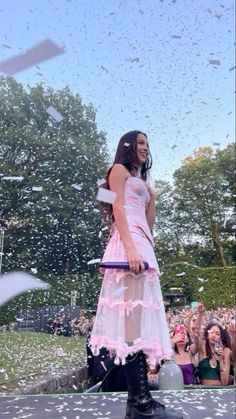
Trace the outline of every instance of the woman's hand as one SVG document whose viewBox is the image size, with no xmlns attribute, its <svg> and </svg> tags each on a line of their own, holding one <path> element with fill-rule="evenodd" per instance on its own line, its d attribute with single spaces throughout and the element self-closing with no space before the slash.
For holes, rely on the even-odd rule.
<svg viewBox="0 0 236 419">
<path fill-rule="evenodd" d="M 134 274 L 140 273 L 144 271 L 144 264 L 137 251 L 133 246 L 131 249 L 127 249 L 127 258 L 131 272 L 136 273 Z"/>
<path fill-rule="evenodd" d="M 190 309 L 187 314 L 187 319 L 190 320 L 191 320 L 195 313 L 193 309 Z"/>
<path fill-rule="evenodd" d="M 198 313 L 204 314 L 203 313 L 205 310 L 204 304 L 201 302 L 199 302 L 197 307 Z"/>
<path fill-rule="evenodd" d="M 216 341 L 217 345 L 214 350 L 214 354 L 217 360 L 222 361 L 224 357 L 224 348 L 222 342 L 217 342 Z"/>
<path fill-rule="evenodd" d="M 223 346 L 222 346 L 216 351 L 215 349 L 214 353 L 217 359 L 221 362 L 223 360 L 224 352 Z"/>
<path fill-rule="evenodd" d="M 181 333 L 176 333 L 172 338 L 172 344 L 174 345 L 180 343 L 184 343 L 185 341 L 185 335 Z"/>
</svg>

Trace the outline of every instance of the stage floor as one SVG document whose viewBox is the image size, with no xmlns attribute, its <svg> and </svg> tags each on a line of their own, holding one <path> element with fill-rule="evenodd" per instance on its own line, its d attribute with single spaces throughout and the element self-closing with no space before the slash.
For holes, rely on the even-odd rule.
<svg viewBox="0 0 236 419">
<path fill-rule="evenodd" d="M 85 393 L 81 394 L 50 395 L 14 396 L 0 396 L 0 418 L 15 419 L 24 419 L 28 418 L 37 419 L 104 419 L 124 419 L 125 407 L 127 395 L 124 393 Z M 235 418 L 235 388 L 229 389 L 202 389 L 175 391 L 156 391 L 152 393 L 155 398 L 169 407 L 172 407 L 183 414 L 184 419 L 207 419 L 220 418 L 231 419 Z"/>
</svg>

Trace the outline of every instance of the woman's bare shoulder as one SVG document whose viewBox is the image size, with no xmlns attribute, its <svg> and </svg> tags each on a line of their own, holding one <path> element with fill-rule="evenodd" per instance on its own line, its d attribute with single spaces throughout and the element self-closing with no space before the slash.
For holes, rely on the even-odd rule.
<svg viewBox="0 0 236 419">
<path fill-rule="evenodd" d="M 117 163 L 115 164 L 114 164 L 111 170 L 110 175 L 111 176 L 118 176 L 123 178 L 126 179 L 130 176 L 130 174 L 127 169 L 126 169 L 124 165 Z"/>
<path fill-rule="evenodd" d="M 225 354 L 226 354 L 230 355 L 231 351 L 231 349 L 227 347 L 224 347 L 224 351 L 223 349 L 224 353 Z"/>
</svg>

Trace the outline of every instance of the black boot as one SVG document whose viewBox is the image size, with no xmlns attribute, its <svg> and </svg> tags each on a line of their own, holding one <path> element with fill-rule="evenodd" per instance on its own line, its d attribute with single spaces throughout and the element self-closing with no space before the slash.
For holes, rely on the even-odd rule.
<svg viewBox="0 0 236 419">
<path fill-rule="evenodd" d="M 183 419 L 183 416 L 173 410 L 165 408 L 165 406 L 153 399 L 148 387 L 147 368 L 146 358 L 143 352 L 141 351 L 131 356 L 129 356 L 125 365 L 127 381 L 129 391 L 125 419 Z"/>
<path fill-rule="evenodd" d="M 126 405 L 126 412 L 125 419 L 131 419 L 131 411 L 132 397 L 130 392 L 128 389 L 128 397 Z"/>
</svg>

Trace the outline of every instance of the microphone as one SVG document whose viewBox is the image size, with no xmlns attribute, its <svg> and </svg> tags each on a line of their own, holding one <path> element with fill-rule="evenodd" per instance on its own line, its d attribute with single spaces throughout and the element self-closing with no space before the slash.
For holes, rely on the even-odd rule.
<svg viewBox="0 0 236 419">
<path fill-rule="evenodd" d="M 122 269 L 129 270 L 130 268 L 128 262 L 102 262 L 104 263 L 100 263 L 99 266 L 100 268 L 109 269 Z M 149 267 L 148 263 L 143 261 L 145 270 L 147 270 Z"/>
</svg>

